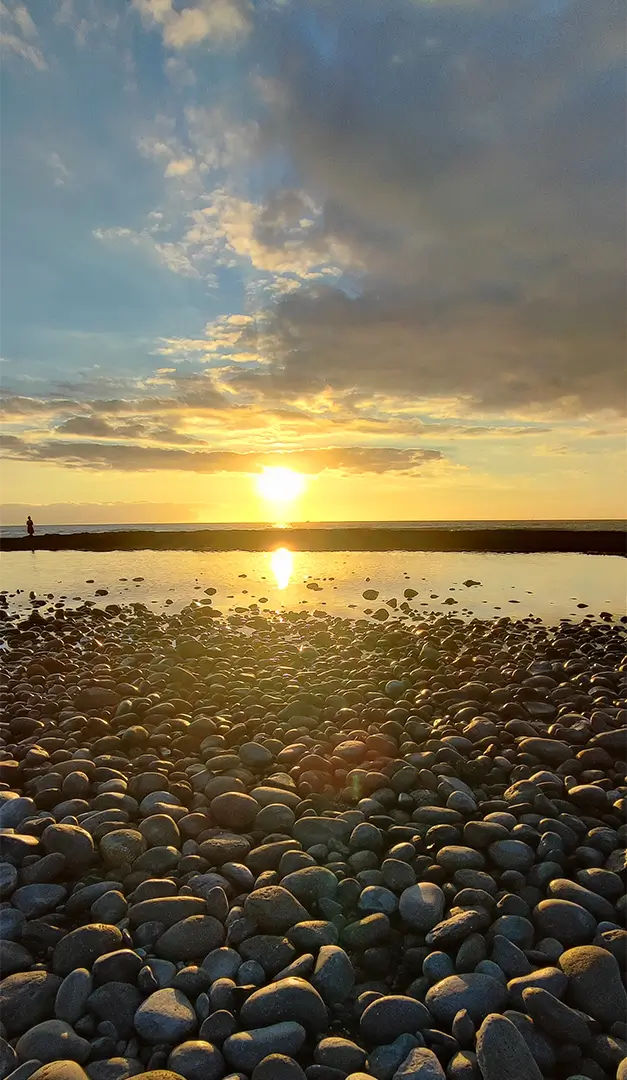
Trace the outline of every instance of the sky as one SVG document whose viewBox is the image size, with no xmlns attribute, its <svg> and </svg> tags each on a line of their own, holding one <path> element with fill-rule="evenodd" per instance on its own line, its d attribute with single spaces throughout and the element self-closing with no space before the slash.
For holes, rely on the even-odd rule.
<svg viewBox="0 0 627 1080">
<path fill-rule="evenodd" d="M 627 515 L 625 319 L 625 131 L 624 10 L 616 0 L 125 0 L 4 0 L 0 5 L 2 120 L 0 362 L 3 522 L 21 522 L 30 511 L 38 522 L 229 521 L 320 520 L 617 518 Z M 257 476 L 279 466 L 304 476 L 301 495 L 279 506 L 260 494 Z"/>
</svg>

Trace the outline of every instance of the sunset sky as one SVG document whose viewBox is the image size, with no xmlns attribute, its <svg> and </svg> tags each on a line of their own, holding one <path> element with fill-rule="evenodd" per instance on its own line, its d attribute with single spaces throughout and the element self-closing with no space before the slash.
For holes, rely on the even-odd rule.
<svg viewBox="0 0 627 1080">
<path fill-rule="evenodd" d="M 30 511 L 38 522 L 233 521 L 277 520 L 278 501 L 257 480 L 265 466 L 287 468 L 305 477 L 282 510 L 294 520 L 615 518 L 626 515 L 625 428 L 625 98 L 623 5 L 612 0 L 43 0 L 0 3 L 2 50 L 1 318 L 2 464 L 0 475 L 4 523 L 21 522 Z"/>
</svg>

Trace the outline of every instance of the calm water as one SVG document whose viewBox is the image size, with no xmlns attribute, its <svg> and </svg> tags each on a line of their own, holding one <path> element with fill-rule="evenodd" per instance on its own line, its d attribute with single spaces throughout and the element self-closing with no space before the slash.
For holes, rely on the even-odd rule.
<svg viewBox="0 0 627 1080">
<path fill-rule="evenodd" d="M 305 522 L 291 523 L 296 527 L 306 527 L 310 529 L 344 528 L 384 528 L 449 529 L 455 531 L 462 529 L 497 529 L 507 527 L 578 530 L 607 529 L 613 531 L 625 531 L 626 521 L 614 520 L 585 520 L 567 521 L 555 520 L 523 521 L 500 520 L 412 521 L 336 522 Z M 53 534 L 94 533 L 126 531 L 186 532 L 246 529 L 257 531 L 272 527 L 275 523 L 191 523 L 95 524 L 38 525 L 35 521 L 37 535 Z M 25 535 L 26 530 L 24 524 L 0 525 L 0 537 L 19 537 Z M 290 525 L 279 524 L 289 530 Z"/>
<path fill-rule="evenodd" d="M 56 600 L 66 595 L 68 608 L 93 599 L 99 604 L 141 602 L 156 608 L 179 609 L 193 599 L 206 599 L 204 589 L 214 587 L 213 605 L 225 613 L 257 603 L 260 609 L 320 609 L 333 614 L 361 616 L 367 607 L 376 609 L 393 597 L 403 603 L 403 590 L 411 586 L 419 594 L 409 602 L 412 611 L 421 614 L 433 611 L 484 617 L 507 615 L 520 618 L 532 615 L 551 622 L 566 616 L 575 619 L 609 610 L 617 617 L 626 613 L 627 561 L 618 557 L 547 553 L 529 555 L 443 552 L 334 552 L 289 552 L 287 548 L 269 553 L 171 551 L 105 552 L 9 552 L 2 555 L 0 566 L 0 587 L 12 594 L 10 608 L 29 609 L 29 590 L 43 598 L 52 593 Z M 368 602 L 361 597 L 365 589 L 379 589 L 379 599 Z M 106 598 L 94 596 L 98 588 L 109 589 Z M 464 587 L 464 580 L 480 581 L 478 586 Z M 391 612 L 392 617 L 404 617 L 403 612 Z M 458 600 L 456 604 L 444 603 L 447 598 Z"/>
</svg>

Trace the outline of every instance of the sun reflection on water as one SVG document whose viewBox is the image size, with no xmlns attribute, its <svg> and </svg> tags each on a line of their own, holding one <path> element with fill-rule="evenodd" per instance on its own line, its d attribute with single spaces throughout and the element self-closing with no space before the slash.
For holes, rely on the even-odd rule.
<svg viewBox="0 0 627 1080">
<path fill-rule="evenodd" d="M 278 589 L 283 591 L 288 585 L 293 573 L 294 560 L 293 553 L 288 549 L 283 547 L 272 552 L 270 563 L 272 571 L 275 577 Z"/>
</svg>

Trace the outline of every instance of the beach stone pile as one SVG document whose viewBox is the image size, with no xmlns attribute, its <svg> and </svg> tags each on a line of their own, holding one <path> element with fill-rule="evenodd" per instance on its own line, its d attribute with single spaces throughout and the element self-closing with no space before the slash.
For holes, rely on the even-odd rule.
<svg viewBox="0 0 627 1080">
<path fill-rule="evenodd" d="M 626 626 L 611 621 L 545 626 L 533 619 L 464 622 L 446 615 L 410 627 L 302 613 L 221 617 L 200 602 L 173 616 L 113 605 L 3 620 L 0 805 L 0 1080 L 123 1080 L 134 1075 L 169 1080 L 438 1080 L 627 1080 L 626 907 L 627 710 Z"/>
</svg>

